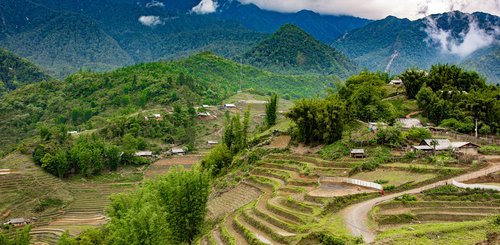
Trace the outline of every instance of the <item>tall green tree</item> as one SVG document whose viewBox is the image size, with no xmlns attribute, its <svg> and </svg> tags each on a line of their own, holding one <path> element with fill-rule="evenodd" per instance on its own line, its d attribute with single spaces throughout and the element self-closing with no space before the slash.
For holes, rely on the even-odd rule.
<svg viewBox="0 0 500 245">
<path fill-rule="evenodd" d="M 287 113 L 287 117 L 294 121 L 296 126 L 295 135 L 299 140 L 308 144 L 317 142 L 322 143 L 329 144 L 341 138 L 342 134 L 345 117 L 345 103 L 335 95 L 331 94 L 328 98 L 324 99 L 314 98 L 316 99 L 304 99 L 297 101 L 292 109 Z"/>
<path fill-rule="evenodd" d="M 181 169 L 174 169 L 158 181 L 157 186 L 161 203 L 165 208 L 165 220 L 169 234 L 169 239 L 174 244 L 193 243 L 197 235 L 201 232 L 207 210 L 207 203 L 210 192 L 210 178 L 208 174 L 203 172 L 199 172 L 194 170 L 188 171 Z"/>
<path fill-rule="evenodd" d="M 272 94 L 267 104 L 266 103 L 266 108 L 265 112 L 266 112 L 265 118 L 266 126 L 269 127 L 274 126 L 276 123 L 277 118 L 278 98 L 277 94 Z"/>
<path fill-rule="evenodd" d="M 409 69 L 400 75 L 400 76 L 403 82 L 403 84 L 406 90 L 406 94 L 409 99 L 415 99 L 415 98 L 421 87 L 425 84 L 426 80 L 426 72 L 422 70 L 413 69 Z"/>
</svg>

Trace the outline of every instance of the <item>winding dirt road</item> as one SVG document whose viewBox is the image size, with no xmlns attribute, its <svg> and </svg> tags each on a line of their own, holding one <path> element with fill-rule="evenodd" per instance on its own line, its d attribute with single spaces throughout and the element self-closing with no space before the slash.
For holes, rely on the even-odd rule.
<svg viewBox="0 0 500 245">
<path fill-rule="evenodd" d="M 441 181 L 421 187 L 398 193 L 383 196 L 350 206 L 342 210 L 340 213 L 347 227 L 353 236 L 362 236 L 365 243 L 371 243 L 375 241 L 376 236 L 376 232 L 368 227 L 368 214 L 376 204 L 393 199 L 404 194 L 414 194 L 440 186 L 445 185 L 453 180 L 461 182 L 476 178 L 496 172 L 500 171 L 500 157 L 489 158 L 491 164 L 489 167 L 473 172 L 462 175 L 446 180 Z"/>
</svg>

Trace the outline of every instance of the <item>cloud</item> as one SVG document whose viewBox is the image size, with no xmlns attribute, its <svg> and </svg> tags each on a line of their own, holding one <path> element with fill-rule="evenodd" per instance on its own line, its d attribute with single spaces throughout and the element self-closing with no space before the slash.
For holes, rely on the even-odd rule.
<svg viewBox="0 0 500 245">
<path fill-rule="evenodd" d="M 457 55 L 462 58 L 466 57 L 477 50 L 488 46 L 496 42 L 496 36 L 500 35 L 500 27 L 491 27 L 492 31 L 487 31 L 479 27 L 477 20 L 473 16 L 469 15 L 468 18 L 468 28 L 459 33 L 458 37 L 453 37 L 450 30 L 445 30 L 437 26 L 436 20 L 430 17 L 426 17 L 426 26 L 425 31 L 428 35 L 427 43 L 431 45 L 435 44 L 439 46 L 442 53 L 447 54 L 452 54 Z"/>
<path fill-rule="evenodd" d="M 163 22 L 159 16 L 140 16 L 138 20 L 143 25 L 152 27 L 154 26 L 163 24 Z"/>
<path fill-rule="evenodd" d="M 201 0 L 201 1 L 199 4 L 192 8 L 191 12 L 198 14 L 207 14 L 216 12 L 218 5 L 214 0 Z"/>
<path fill-rule="evenodd" d="M 146 8 L 157 7 L 163 7 L 165 6 L 164 3 L 160 2 L 161 1 L 152 0 L 152 1 L 148 3 L 144 6 L 146 6 Z"/>
<path fill-rule="evenodd" d="M 302 10 L 311 10 L 323 14 L 350 15 L 373 19 L 381 19 L 391 15 L 403 18 L 415 19 L 422 18 L 429 14 L 448 12 L 454 10 L 470 13 L 480 11 L 500 15 L 500 0 L 238 0 L 244 4 L 248 4 L 252 3 L 264 9 L 282 12 L 296 12 Z"/>
</svg>

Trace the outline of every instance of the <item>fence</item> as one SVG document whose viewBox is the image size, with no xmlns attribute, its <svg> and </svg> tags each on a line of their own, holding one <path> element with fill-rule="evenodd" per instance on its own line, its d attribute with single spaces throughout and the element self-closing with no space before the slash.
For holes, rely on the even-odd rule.
<svg viewBox="0 0 500 245">
<path fill-rule="evenodd" d="M 319 181 L 322 182 L 322 181 L 329 182 L 333 182 L 346 183 L 359 186 L 376 189 L 379 190 L 383 190 L 383 187 L 379 184 L 356 179 L 347 178 L 343 177 L 321 177 Z"/>
<path fill-rule="evenodd" d="M 500 191 L 500 186 L 487 185 L 477 184 L 466 184 L 458 182 L 454 180 L 453 179 L 452 184 L 455 186 L 460 188 L 471 189 L 476 189 L 489 190 L 493 190 Z"/>
<path fill-rule="evenodd" d="M 432 133 L 433 137 L 438 138 L 438 137 L 445 138 L 449 138 L 453 139 L 457 141 L 471 142 L 480 145 L 488 144 L 493 145 L 500 145 L 500 138 L 496 137 L 497 136 L 483 137 L 476 137 L 472 135 L 456 133 L 457 132 L 445 131 L 434 131 L 433 129 Z"/>
</svg>

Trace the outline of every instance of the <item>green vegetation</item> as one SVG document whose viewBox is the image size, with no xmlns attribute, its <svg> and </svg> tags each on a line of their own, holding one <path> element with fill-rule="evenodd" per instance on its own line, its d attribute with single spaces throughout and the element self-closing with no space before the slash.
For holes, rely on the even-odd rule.
<svg viewBox="0 0 500 245">
<path fill-rule="evenodd" d="M 277 115 L 278 97 L 276 94 L 272 94 L 270 99 L 268 103 L 266 105 L 266 109 L 265 122 L 267 127 L 271 127 L 275 125 L 276 125 Z"/>
<path fill-rule="evenodd" d="M 299 28 L 291 24 L 285 24 L 277 31 L 244 55 L 245 60 L 249 63 L 256 66 L 274 71 L 284 71 L 292 73 L 303 72 L 312 72 L 326 74 L 333 74 L 339 77 L 346 77 L 356 70 L 356 65 L 341 53 L 316 39 Z"/>
<path fill-rule="evenodd" d="M 21 229 L 19 229 L 15 231 L 11 231 L 7 229 L 5 233 L 2 228 L 1 230 L 0 228 L 0 244 L 5 245 L 29 245 L 30 243 L 30 237 L 29 233 L 32 227 L 28 225 Z M 11 234 L 7 233 L 12 233 L 12 236 Z"/>
<path fill-rule="evenodd" d="M 347 110 L 352 117 L 363 121 L 388 122 L 394 121 L 395 113 L 394 107 L 387 101 L 381 100 L 387 96 L 386 88 L 383 86 L 388 82 L 385 74 L 377 73 L 372 73 L 364 71 L 359 74 L 351 77 L 346 81 L 345 86 L 339 90 L 339 94 L 342 99 L 346 101 L 347 105 Z"/>
<path fill-rule="evenodd" d="M 479 127 L 482 132 L 486 134 L 497 133 L 500 127 L 498 123 L 500 120 L 500 103 L 498 99 L 500 95 L 500 90 L 494 86 L 487 86 L 484 81 L 477 73 L 466 71 L 456 66 L 444 65 L 434 65 L 427 75 L 421 72 L 420 77 L 415 77 L 412 79 L 423 79 L 425 80 L 416 96 L 417 102 L 424 115 L 432 122 L 445 127 L 449 127 L 458 131 L 467 133 L 474 131 L 474 119 L 478 120 Z"/>
<path fill-rule="evenodd" d="M 0 95 L 8 91 L 13 90 L 17 88 L 27 84 L 34 83 L 46 80 L 51 80 L 51 78 L 35 65 L 25 59 L 23 59 L 8 51 L 0 47 Z"/>
<path fill-rule="evenodd" d="M 0 101 L 0 141 L 2 150 L 10 151 L 15 143 L 34 135 L 39 124 L 67 124 L 70 130 L 86 130 L 102 128 L 117 123 L 118 128 L 132 128 L 137 123 L 143 124 L 140 118 L 134 122 L 117 117 L 127 118 L 140 110 L 174 107 L 174 114 L 178 105 L 184 112 L 189 112 L 191 107 L 202 104 L 218 104 L 239 89 L 238 80 L 240 68 L 238 64 L 209 53 L 202 53 L 192 57 L 172 62 L 162 62 L 141 64 L 105 73 L 82 71 L 67 78 L 64 82 L 60 81 L 42 82 L 22 87 L 2 97 Z M 333 80 L 320 75 L 305 75 L 301 76 L 277 75 L 244 65 L 242 73 L 243 89 L 255 88 L 261 91 L 269 91 L 288 95 L 294 98 L 322 94 Z M 155 137 L 162 133 L 165 137 L 175 137 L 195 131 L 186 129 L 189 125 L 184 123 L 170 125 L 167 123 L 177 120 L 168 118 L 167 122 L 148 122 L 148 134 Z M 142 130 L 132 133 L 143 134 Z M 151 115 L 138 113 L 143 117 Z M 188 119 L 180 115 L 180 119 Z"/>
<path fill-rule="evenodd" d="M 127 194 L 119 194 L 112 197 L 111 205 L 108 209 L 108 214 L 111 219 L 110 223 L 97 230 L 89 230 L 74 238 L 63 237 L 60 244 L 89 244 L 85 241 L 92 241 L 92 244 L 180 244 L 192 243 L 200 234 L 205 223 L 206 207 L 210 190 L 210 175 L 195 170 L 187 171 L 176 169 L 156 180 L 147 183 L 137 191 Z"/>
<path fill-rule="evenodd" d="M 335 94 L 330 94 L 327 98 L 323 99 L 316 98 L 314 99 L 304 99 L 297 101 L 294 107 L 287 113 L 287 117 L 294 121 L 296 126 L 293 132 L 295 136 L 298 140 L 309 144 L 317 142 L 332 143 L 341 138 L 345 119 L 345 103 Z"/>
<path fill-rule="evenodd" d="M 484 145 L 486 146 L 481 146 L 478 151 L 482 154 L 491 155 L 500 155 L 500 146 L 498 145 Z"/>
</svg>

